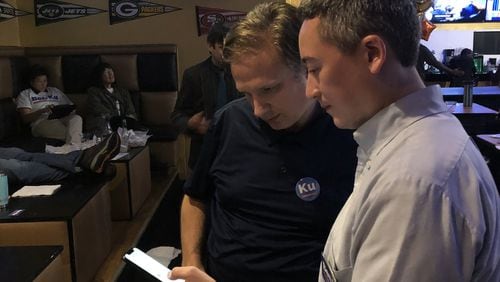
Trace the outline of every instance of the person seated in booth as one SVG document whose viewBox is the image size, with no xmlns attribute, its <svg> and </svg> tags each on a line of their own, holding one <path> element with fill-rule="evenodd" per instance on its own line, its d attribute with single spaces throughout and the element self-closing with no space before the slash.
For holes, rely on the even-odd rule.
<svg viewBox="0 0 500 282">
<path fill-rule="evenodd" d="M 64 141 L 68 144 L 80 144 L 82 131 L 82 118 L 73 111 L 67 115 L 59 118 L 52 118 L 51 115 L 55 106 L 66 105 L 73 105 L 72 101 L 61 91 L 55 87 L 48 87 L 48 73 L 46 69 L 39 65 L 35 65 L 30 68 L 29 80 L 30 88 L 23 90 L 16 99 L 17 108 L 24 122 L 30 124 L 33 136 L 57 139 Z"/>
<path fill-rule="evenodd" d="M 133 128 L 137 126 L 137 116 L 129 91 L 116 85 L 114 71 L 110 64 L 104 62 L 96 66 L 93 72 L 93 78 L 92 85 L 87 91 L 88 95 L 87 102 L 87 114 L 85 118 L 85 127 L 87 132 L 98 132 L 104 129 L 111 120 L 111 127 L 117 127 L 122 125 L 117 123 L 126 118 L 128 128 Z"/>
<path fill-rule="evenodd" d="M 96 145 L 84 150 L 78 150 L 65 154 L 35 153 L 25 151 L 19 148 L 11 147 L 0 147 L 0 171 L 4 172 L 8 177 L 9 184 L 14 185 L 25 185 L 56 182 L 64 179 L 69 176 L 84 170 L 99 174 L 104 173 L 105 175 L 114 173 L 112 167 L 107 166 L 107 162 L 119 152 L 120 144 L 120 139 L 117 133 L 113 133 Z"/>
</svg>

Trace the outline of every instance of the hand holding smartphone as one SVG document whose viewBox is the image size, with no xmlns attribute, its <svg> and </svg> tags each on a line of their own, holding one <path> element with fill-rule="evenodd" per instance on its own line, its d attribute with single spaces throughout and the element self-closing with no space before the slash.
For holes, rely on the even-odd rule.
<svg viewBox="0 0 500 282">
<path fill-rule="evenodd" d="M 185 282 L 182 279 L 172 280 L 168 278 L 169 274 L 171 270 L 160 263 L 147 254 L 136 248 L 133 248 L 126 253 L 123 257 L 123 260 L 127 262 L 127 263 L 131 263 L 152 276 L 159 281 L 165 282 L 172 281 L 181 282 Z"/>
</svg>

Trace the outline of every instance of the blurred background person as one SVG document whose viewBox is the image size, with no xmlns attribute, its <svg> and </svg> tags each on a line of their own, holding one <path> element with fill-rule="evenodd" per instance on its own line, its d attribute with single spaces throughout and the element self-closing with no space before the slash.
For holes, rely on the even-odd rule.
<svg viewBox="0 0 500 282">
<path fill-rule="evenodd" d="M 473 53 L 471 49 L 465 48 L 461 51 L 460 56 L 456 56 L 451 59 L 449 64 L 450 68 L 461 70 L 464 74 L 462 76 L 456 77 L 452 80 L 451 86 L 462 86 L 466 83 L 473 82 L 476 71 L 473 58 Z"/>
<path fill-rule="evenodd" d="M 61 118 L 53 119 L 49 119 L 49 116 L 52 112 L 52 107 L 60 105 L 73 105 L 72 101 L 61 91 L 54 87 L 48 87 L 48 73 L 45 68 L 39 65 L 35 65 L 30 68 L 29 80 L 30 88 L 22 91 L 16 99 L 17 108 L 22 117 L 23 121 L 30 124 L 33 136 L 38 137 L 42 137 L 58 139 L 66 142 L 66 144 L 80 144 L 82 131 L 82 118 L 73 111 L 68 115 Z"/>
<path fill-rule="evenodd" d="M 460 77 L 464 75 L 464 71 L 457 69 L 453 69 L 449 67 L 437 60 L 431 51 L 424 45 L 420 43 L 419 49 L 419 53 L 417 61 L 417 70 L 422 80 L 425 81 L 425 62 L 430 66 L 434 67 L 442 72 L 449 74 L 452 78 L 455 77 Z"/>
<path fill-rule="evenodd" d="M 425 72 L 426 74 L 425 64 L 426 64 L 439 70 L 443 73 L 447 73 L 450 77 L 457 76 L 461 76 L 465 73 L 460 70 L 450 68 L 436 59 L 433 53 L 424 45 L 420 43 L 419 47 L 416 68 L 421 78 L 425 83 Z M 425 11 L 430 8 L 432 1 L 423 1 L 421 4 L 417 3 L 417 10 L 421 23 L 421 39 L 427 41 L 428 41 L 430 36 L 432 32 L 436 27 L 436 25 L 428 21 L 425 16 Z"/>
<path fill-rule="evenodd" d="M 191 137 L 190 152 L 188 164 L 189 168 L 193 169 L 200 153 L 202 142 L 210 121 L 217 110 L 227 103 L 239 97 L 230 69 L 224 61 L 222 53 L 224 38 L 229 29 L 219 23 L 213 25 L 207 36 L 207 45 L 210 57 L 184 71 L 182 82 L 178 97 L 172 117 L 173 123 L 178 127 L 180 131 L 186 133 Z"/>
</svg>

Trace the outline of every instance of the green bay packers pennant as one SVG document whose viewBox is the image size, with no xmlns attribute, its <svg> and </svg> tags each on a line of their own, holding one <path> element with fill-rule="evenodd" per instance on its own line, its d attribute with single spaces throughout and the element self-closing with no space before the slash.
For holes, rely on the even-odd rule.
<svg viewBox="0 0 500 282">
<path fill-rule="evenodd" d="M 48 0 L 35 0 L 35 20 L 36 26 L 67 20 L 83 17 L 98 14 L 106 11 L 104 10 L 98 9 L 60 1 Z"/>
<path fill-rule="evenodd" d="M 2 0 L 0 0 L 0 22 L 14 18 L 31 14 L 31 13 L 14 8 L 14 7 Z"/>
<path fill-rule="evenodd" d="M 181 10 L 181 8 L 144 1 L 124 0 L 109 0 L 109 9 L 110 25 L 138 19 L 172 12 L 176 11 Z"/>
</svg>

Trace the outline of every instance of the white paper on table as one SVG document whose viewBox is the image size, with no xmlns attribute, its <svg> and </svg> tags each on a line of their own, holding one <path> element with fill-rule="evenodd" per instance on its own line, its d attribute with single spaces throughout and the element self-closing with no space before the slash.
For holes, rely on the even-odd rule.
<svg viewBox="0 0 500 282">
<path fill-rule="evenodd" d="M 61 186 L 60 184 L 56 185 L 50 185 L 28 186 L 24 186 L 13 194 L 12 197 L 21 197 L 42 196 L 46 196 L 54 194 Z"/>
</svg>

